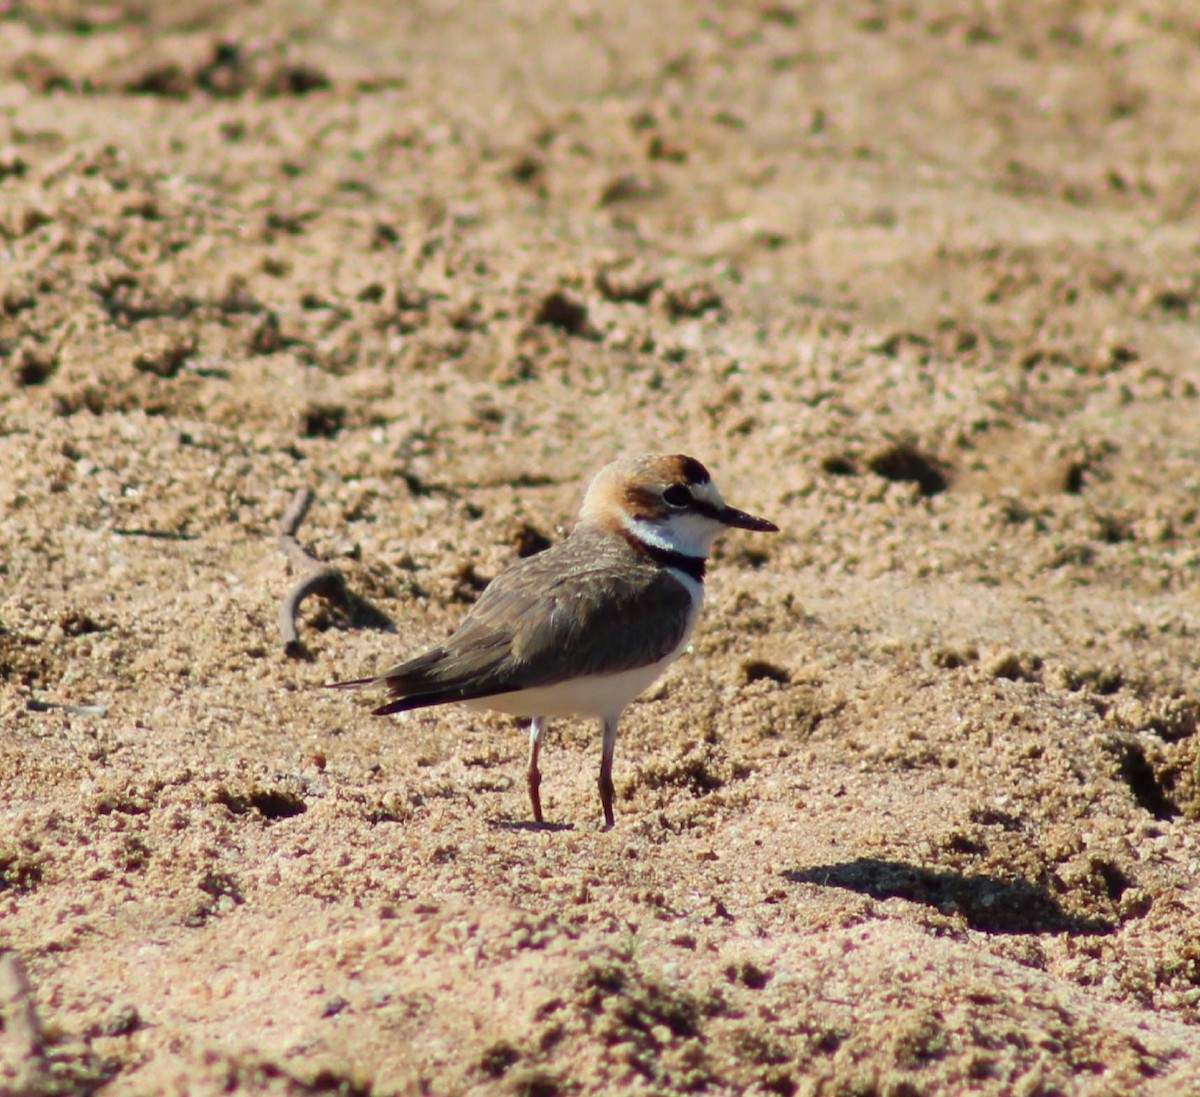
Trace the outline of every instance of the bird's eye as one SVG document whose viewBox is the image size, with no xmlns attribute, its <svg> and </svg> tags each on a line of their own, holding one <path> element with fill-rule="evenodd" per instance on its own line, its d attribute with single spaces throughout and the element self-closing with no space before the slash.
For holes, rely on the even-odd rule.
<svg viewBox="0 0 1200 1097">
<path fill-rule="evenodd" d="M 691 493 L 686 486 L 676 484 L 666 489 L 662 494 L 663 501 L 673 508 L 683 508 L 689 506 L 693 501 Z"/>
</svg>

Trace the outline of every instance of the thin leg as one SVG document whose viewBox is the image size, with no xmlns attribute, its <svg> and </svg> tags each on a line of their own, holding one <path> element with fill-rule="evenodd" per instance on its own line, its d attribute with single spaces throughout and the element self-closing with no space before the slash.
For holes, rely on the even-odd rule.
<svg viewBox="0 0 1200 1097">
<path fill-rule="evenodd" d="M 539 752 L 546 727 L 546 718 L 540 716 L 534 718 L 531 724 L 527 774 L 527 784 L 535 822 L 544 823 L 539 791 L 541 777 L 538 765 Z"/>
<path fill-rule="evenodd" d="M 603 722 L 603 735 L 602 756 L 599 779 L 599 789 L 605 820 L 606 829 L 614 827 L 613 801 L 614 787 L 612 772 L 619 716 L 606 717 Z"/>
</svg>

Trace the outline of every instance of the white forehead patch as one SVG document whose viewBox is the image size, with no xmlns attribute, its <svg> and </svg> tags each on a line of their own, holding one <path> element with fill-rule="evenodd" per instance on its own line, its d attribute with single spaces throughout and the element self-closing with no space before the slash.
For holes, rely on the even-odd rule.
<svg viewBox="0 0 1200 1097">
<path fill-rule="evenodd" d="M 714 482 L 710 481 L 690 485 L 690 489 L 694 498 L 716 507 L 724 507 L 724 501 Z"/>
</svg>

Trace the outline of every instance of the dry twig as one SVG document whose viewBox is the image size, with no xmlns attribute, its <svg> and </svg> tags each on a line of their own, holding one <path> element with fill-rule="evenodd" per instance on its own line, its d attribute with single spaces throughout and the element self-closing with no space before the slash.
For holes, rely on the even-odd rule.
<svg viewBox="0 0 1200 1097">
<path fill-rule="evenodd" d="M 301 578 L 290 590 L 279 607 L 278 625 L 285 652 L 289 657 L 296 657 L 303 653 L 303 646 L 299 638 L 296 623 L 301 603 L 313 593 L 350 605 L 342 572 L 336 566 L 318 561 L 299 544 L 296 534 L 314 498 L 314 494 L 308 487 L 297 492 L 281 519 L 277 541 L 282 551 L 302 574 Z"/>
<path fill-rule="evenodd" d="M 23 962 L 18 952 L 0 952 L 0 1089 L 4 1092 L 36 1092 L 38 1083 L 47 1082 L 43 1035 Z"/>
<path fill-rule="evenodd" d="M 34 712 L 45 712 L 57 710 L 73 715 L 104 717 L 108 714 L 107 707 L 102 705 L 82 705 L 29 698 L 26 703 L 27 710 Z"/>
</svg>

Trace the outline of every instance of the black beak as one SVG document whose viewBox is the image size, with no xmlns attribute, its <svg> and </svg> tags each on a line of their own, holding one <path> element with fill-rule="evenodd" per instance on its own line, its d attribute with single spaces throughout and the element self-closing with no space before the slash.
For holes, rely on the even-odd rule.
<svg viewBox="0 0 1200 1097">
<path fill-rule="evenodd" d="M 741 510 L 726 506 L 716 512 L 715 517 L 724 524 L 728 526 L 754 531 L 765 532 L 778 532 L 778 526 L 768 520 L 751 515 Z"/>
</svg>

